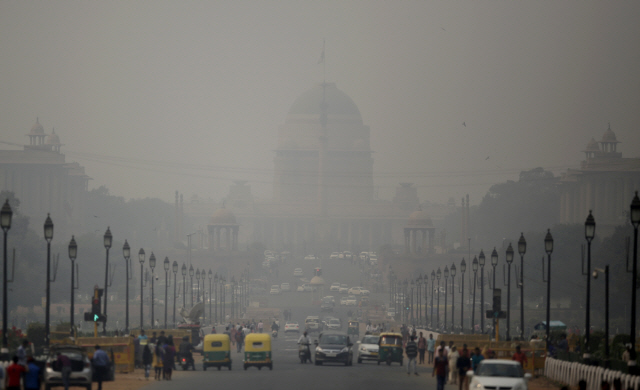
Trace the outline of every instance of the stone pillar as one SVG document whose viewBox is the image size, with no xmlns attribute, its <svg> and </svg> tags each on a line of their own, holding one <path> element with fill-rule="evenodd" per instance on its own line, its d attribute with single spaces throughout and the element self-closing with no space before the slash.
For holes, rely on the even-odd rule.
<svg viewBox="0 0 640 390">
<path fill-rule="evenodd" d="M 433 253 L 435 229 L 430 229 L 429 232 L 429 242 L 428 253 Z"/>
<path fill-rule="evenodd" d="M 423 254 L 427 253 L 427 230 L 425 229 L 423 230 L 422 231 L 422 236 L 421 253 Z"/>
<path fill-rule="evenodd" d="M 407 228 L 405 228 L 404 231 L 405 250 L 405 253 L 410 253 L 410 230 Z"/>
<path fill-rule="evenodd" d="M 221 248 L 221 233 L 220 228 L 221 227 L 217 226 L 215 228 L 215 248 L 216 250 L 220 250 Z"/>
</svg>

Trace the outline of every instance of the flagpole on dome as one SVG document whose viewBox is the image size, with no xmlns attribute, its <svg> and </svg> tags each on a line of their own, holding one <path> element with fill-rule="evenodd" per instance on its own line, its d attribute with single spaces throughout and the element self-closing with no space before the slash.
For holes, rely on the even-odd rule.
<svg viewBox="0 0 640 390">
<path fill-rule="evenodd" d="M 323 66 L 323 84 L 327 83 L 326 82 L 326 72 L 325 53 L 325 39 L 323 39 L 323 46 L 322 51 L 320 57 L 318 61 L 318 64 L 322 64 Z"/>
</svg>

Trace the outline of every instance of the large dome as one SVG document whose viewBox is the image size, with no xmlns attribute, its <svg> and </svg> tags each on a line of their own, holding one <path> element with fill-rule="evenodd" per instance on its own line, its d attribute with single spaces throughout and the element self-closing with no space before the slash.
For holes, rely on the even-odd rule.
<svg viewBox="0 0 640 390">
<path fill-rule="evenodd" d="M 409 218 L 408 223 L 409 226 L 426 226 L 431 227 L 433 226 L 432 221 L 428 214 L 420 208 L 412 213 Z"/>
<path fill-rule="evenodd" d="M 43 126 L 39 123 L 39 119 L 38 117 L 36 122 L 32 127 L 30 133 L 32 135 L 43 135 L 45 134 Z"/>
<path fill-rule="evenodd" d="M 308 90 L 296 99 L 289 110 L 287 122 L 296 121 L 296 118 L 312 116 L 312 119 L 319 120 L 322 113 L 323 93 L 326 106 L 327 117 L 330 122 L 332 118 L 355 120 L 362 124 L 362 118 L 359 109 L 353 100 L 346 94 L 337 88 L 335 83 L 321 83 Z"/>
<path fill-rule="evenodd" d="M 236 224 L 236 217 L 232 212 L 227 209 L 223 207 L 223 208 L 217 210 L 210 219 L 210 225 L 231 225 Z"/>
</svg>

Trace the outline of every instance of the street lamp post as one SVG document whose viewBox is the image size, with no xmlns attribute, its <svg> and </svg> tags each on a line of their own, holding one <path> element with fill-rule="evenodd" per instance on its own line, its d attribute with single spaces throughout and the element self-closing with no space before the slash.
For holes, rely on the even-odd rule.
<svg viewBox="0 0 640 390">
<path fill-rule="evenodd" d="M 453 335 L 455 332 L 455 304 L 454 306 L 455 298 L 455 283 L 456 267 L 454 262 L 450 267 L 450 271 L 452 283 L 452 304 L 451 317 L 452 322 L 451 324 L 452 326 L 451 329 Z"/>
<path fill-rule="evenodd" d="M 107 311 L 108 294 L 107 289 L 108 291 L 109 277 L 109 250 L 112 244 L 112 235 L 109 226 L 103 237 L 104 246 L 106 250 L 106 268 L 105 275 L 104 298 L 104 311 L 103 313 L 105 317 L 103 323 L 103 335 L 106 336 Z"/>
<path fill-rule="evenodd" d="M 196 298 L 195 300 L 197 304 L 200 300 L 200 286 L 199 282 L 200 278 L 200 270 L 198 269 L 196 269 L 195 276 L 197 286 L 196 293 Z"/>
<path fill-rule="evenodd" d="M 186 277 L 187 271 L 186 264 L 183 263 L 183 265 L 181 268 L 181 273 L 183 277 L 183 308 L 187 307 L 186 306 Z"/>
<path fill-rule="evenodd" d="M 414 281 L 415 280 L 411 279 L 410 286 L 410 307 L 411 305 L 410 313 L 411 317 L 410 321 L 413 325 L 414 321 L 414 304 L 413 300 L 414 292 L 414 285 L 415 287 Z"/>
<path fill-rule="evenodd" d="M 125 260 L 126 274 L 126 284 L 125 307 L 125 334 L 129 334 L 129 282 L 131 275 L 129 274 L 130 260 L 130 247 L 126 239 L 123 248 L 123 256 Z"/>
<path fill-rule="evenodd" d="M 149 261 L 149 265 L 151 269 L 151 328 L 153 329 L 155 326 L 154 305 L 154 270 L 156 263 L 156 259 L 154 254 L 152 251 Z"/>
<path fill-rule="evenodd" d="M 222 314 L 221 319 L 222 321 L 226 321 L 226 279 L 223 275 L 220 280 L 221 282 L 221 286 Z"/>
<path fill-rule="evenodd" d="M 587 269 L 586 274 L 587 278 L 586 291 L 586 309 L 585 332 L 585 351 L 583 355 L 583 360 L 588 363 L 591 357 L 590 352 L 590 291 L 591 269 L 591 243 L 595 235 L 595 230 L 596 224 L 591 209 L 585 223 L 585 237 L 587 241 Z M 607 344 L 608 346 L 608 339 Z"/>
<path fill-rule="evenodd" d="M 218 323 L 218 306 L 219 306 L 217 290 L 218 286 L 217 287 L 218 281 L 218 276 L 216 272 L 214 275 L 213 281 L 214 299 L 216 303 L 216 306 L 214 312 L 214 323 Z"/>
<path fill-rule="evenodd" d="M 164 329 L 168 329 L 167 315 L 168 313 L 168 289 L 169 285 L 168 278 L 168 274 L 170 267 L 170 262 L 167 256 L 165 259 L 163 263 L 165 272 L 165 297 L 164 308 L 165 306 L 164 315 Z"/>
<path fill-rule="evenodd" d="M 172 270 L 174 274 L 174 284 L 173 305 L 173 323 L 174 329 L 176 326 L 176 303 L 177 279 L 178 265 L 177 261 L 174 260 L 173 264 L 172 265 Z"/>
<path fill-rule="evenodd" d="M 521 236 L 518 242 L 518 251 L 521 257 L 520 278 L 518 285 L 520 289 L 520 336 L 521 340 L 524 340 L 524 333 L 525 329 L 524 318 L 524 298 L 523 285 L 524 287 L 523 278 L 524 273 L 523 270 L 524 255 L 526 252 L 526 241 L 521 231 Z"/>
<path fill-rule="evenodd" d="M 47 259 L 46 282 L 46 292 L 45 323 L 45 346 L 49 348 L 50 336 L 50 281 L 51 283 L 50 275 L 51 271 L 50 270 L 51 261 L 50 260 L 50 244 L 53 237 L 54 225 L 48 213 L 48 215 L 44 225 L 44 236 L 47 243 Z"/>
<path fill-rule="evenodd" d="M 461 277 L 461 329 L 461 333 L 464 333 L 464 307 L 465 303 L 464 286 L 464 276 L 466 269 L 466 263 L 464 258 L 463 258 L 460 265 Z"/>
<path fill-rule="evenodd" d="M 73 337 L 74 331 L 74 290 L 78 288 L 75 285 L 75 280 L 76 268 L 75 261 L 77 257 L 77 244 L 73 235 L 68 247 L 68 251 L 69 257 L 71 261 L 71 290 L 70 305 L 71 303 L 70 312 L 70 332 Z"/>
<path fill-rule="evenodd" d="M 190 283 L 190 287 L 191 303 L 191 307 L 195 306 L 194 305 L 193 286 L 193 279 L 195 271 L 192 265 L 191 264 L 189 269 Z"/>
<path fill-rule="evenodd" d="M 208 273 L 209 281 L 209 319 L 213 324 L 212 307 L 212 282 L 213 274 L 211 268 Z"/>
<path fill-rule="evenodd" d="M 422 320 L 421 299 L 421 293 L 422 275 L 420 275 L 420 276 L 416 278 L 416 305 L 417 323 L 421 325 L 422 324 Z"/>
<path fill-rule="evenodd" d="M 554 242 L 549 228 L 544 240 L 545 247 L 545 251 L 548 255 L 547 278 L 546 282 L 547 284 L 547 296 L 546 319 L 546 344 L 547 352 L 549 352 L 550 342 L 550 278 L 551 272 L 550 270 L 551 254 L 553 251 L 553 246 Z"/>
<path fill-rule="evenodd" d="M 231 317 L 235 319 L 236 314 L 235 310 L 236 290 L 235 282 L 235 278 L 233 275 L 230 281 L 231 293 Z"/>
<path fill-rule="evenodd" d="M 475 317 L 476 295 L 476 282 L 477 278 L 478 262 L 477 258 L 474 255 L 474 258 L 472 262 L 472 269 L 474 274 L 473 281 L 473 294 L 472 313 L 471 328 L 472 334 L 475 334 Z"/>
<path fill-rule="evenodd" d="M 439 286 L 439 281 L 441 277 L 442 273 L 439 267 L 436 273 L 437 285 L 437 303 L 436 322 L 436 326 L 438 330 L 440 329 L 439 314 L 439 308 L 440 310 L 439 303 L 439 297 L 440 293 Z"/>
<path fill-rule="evenodd" d="M 430 312 L 431 322 L 431 326 L 432 330 L 434 328 L 433 325 L 433 306 L 434 308 L 433 302 L 434 294 L 435 296 L 434 287 L 436 276 L 435 271 L 432 270 L 431 277 L 432 284 L 431 285 L 431 303 Z M 436 326 L 437 328 L 437 323 Z"/>
<path fill-rule="evenodd" d="M 444 315 L 443 330 L 445 330 L 446 332 L 447 324 L 447 313 L 448 309 L 447 305 L 448 291 L 448 283 L 449 271 L 447 266 L 445 266 L 444 273 L 444 278 L 445 290 L 444 294 L 445 300 L 445 306 Z"/>
<path fill-rule="evenodd" d="M 596 279 L 599 273 L 604 273 L 605 277 L 605 339 L 605 368 L 609 367 L 610 356 L 609 345 L 609 265 L 605 265 L 605 269 L 595 268 L 593 274 L 593 278 Z"/>
<path fill-rule="evenodd" d="M 0 226 L 2 229 L 4 234 L 3 257 L 3 307 L 2 340 L 2 353 L 8 353 L 7 326 L 8 314 L 7 285 L 7 241 L 8 231 L 11 227 L 12 213 L 8 198 L 0 211 Z"/>
<path fill-rule="evenodd" d="M 495 247 L 494 248 L 491 255 L 491 264 L 493 269 L 492 276 L 493 280 L 492 281 L 492 288 L 496 290 L 496 267 L 498 263 L 498 254 Z M 497 318 L 496 320 L 495 315 L 492 320 L 492 322 L 494 333 L 495 331 Z M 480 315 L 484 316 L 484 310 Z"/>
<path fill-rule="evenodd" d="M 482 250 L 481 251 L 478 258 L 478 263 L 480 267 L 480 273 L 481 281 L 480 279 L 481 297 L 480 311 L 481 329 L 481 334 L 485 334 L 484 317 L 484 274 L 485 256 Z"/>
<path fill-rule="evenodd" d="M 144 301 L 143 297 L 144 285 L 143 279 L 144 275 L 144 271 L 143 267 L 145 260 L 145 253 L 144 249 L 141 248 L 139 251 L 139 261 L 141 270 L 140 275 L 140 329 L 143 329 L 143 313 Z"/>
<path fill-rule="evenodd" d="M 508 266 L 508 270 L 507 295 L 507 322 L 506 337 L 507 341 L 510 341 L 510 283 L 511 279 L 510 277 L 511 265 L 513 261 L 514 253 L 511 243 L 510 243 L 506 251 L 506 261 Z"/>
<path fill-rule="evenodd" d="M 637 190 L 630 206 L 630 216 L 631 222 L 634 228 L 634 238 L 633 261 L 632 271 L 631 308 L 631 317 L 630 340 L 632 347 L 630 359 L 628 366 L 633 368 L 634 374 L 637 370 L 636 363 L 637 356 L 636 351 L 636 310 L 637 288 L 637 271 L 638 249 L 638 228 L 640 224 L 640 199 Z"/>
</svg>

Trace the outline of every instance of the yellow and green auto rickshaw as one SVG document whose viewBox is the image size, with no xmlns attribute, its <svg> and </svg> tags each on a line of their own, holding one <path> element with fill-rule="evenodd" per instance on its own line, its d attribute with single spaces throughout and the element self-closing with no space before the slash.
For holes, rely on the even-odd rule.
<svg viewBox="0 0 640 390">
<path fill-rule="evenodd" d="M 359 338 L 359 322 L 357 321 L 349 321 L 348 324 L 347 332 L 349 336 L 353 336 L 355 339 Z"/>
<path fill-rule="evenodd" d="M 230 337 L 226 334 L 209 334 L 205 336 L 203 343 L 203 370 L 206 371 L 207 367 L 217 367 L 219 371 L 222 366 L 227 366 L 230 371 L 232 368 L 232 363 L 230 349 Z"/>
<path fill-rule="evenodd" d="M 403 363 L 403 339 L 401 333 L 382 332 L 378 342 L 379 348 L 378 365 L 382 362 L 386 362 L 388 366 L 393 362 L 399 362 L 402 367 Z"/>
<path fill-rule="evenodd" d="M 246 370 L 248 367 L 253 366 L 258 367 L 259 371 L 264 366 L 272 370 L 273 364 L 271 346 L 271 335 L 262 333 L 252 333 L 245 336 L 244 359 L 244 369 Z"/>
</svg>

